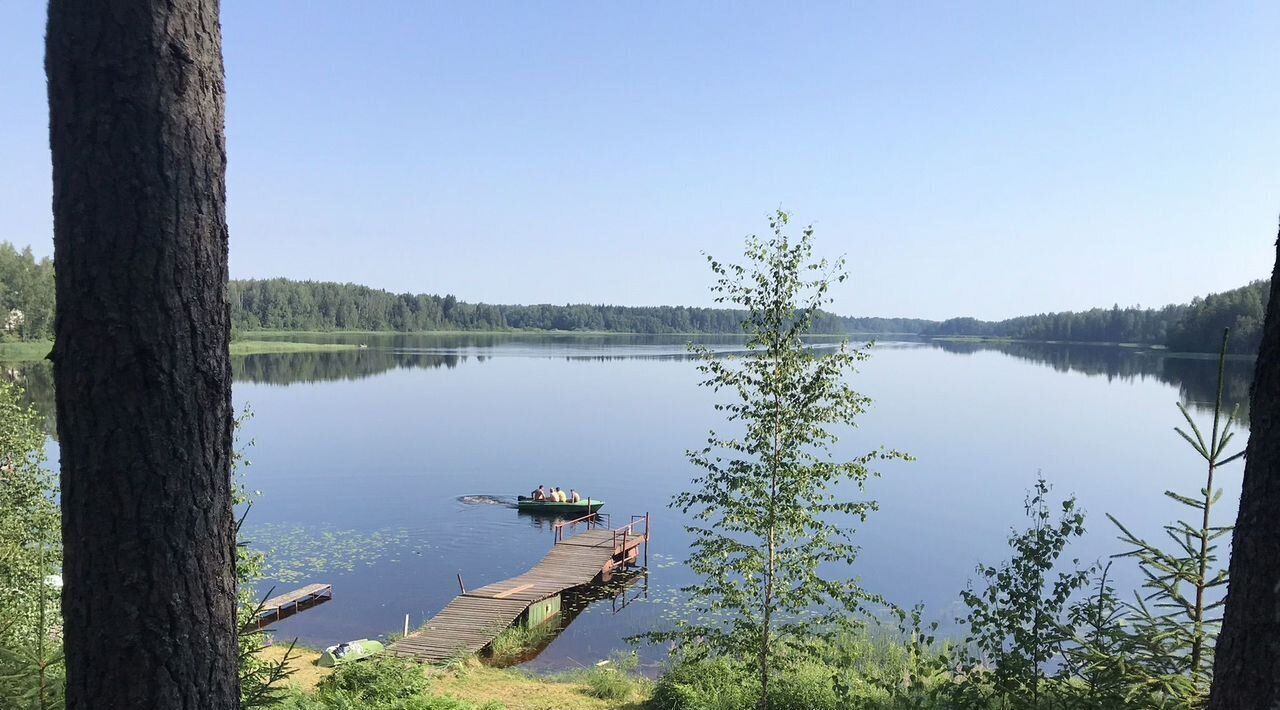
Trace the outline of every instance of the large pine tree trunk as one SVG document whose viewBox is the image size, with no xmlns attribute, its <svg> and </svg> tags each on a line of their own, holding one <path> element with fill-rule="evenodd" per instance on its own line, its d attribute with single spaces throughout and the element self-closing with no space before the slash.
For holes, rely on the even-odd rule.
<svg viewBox="0 0 1280 710">
<path fill-rule="evenodd" d="M 224 84 L 217 0 L 51 0 L 46 53 L 52 156 L 57 308 L 54 368 L 62 473 L 65 637 L 69 709 L 221 708 L 238 708 L 233 525 L 230 472 L 232 427 L 225 200 Z"/>
<path fill-rule="evenodd" d="M 1278 236 L 1276 268 L 1273 272 L 1265 323 L 1250 398 L 1250 428 L 1239 513 L 1233 535 L 1229 585 L 1221 634 L 1217 646 L 1210 706 L 1214 710 L 1280 708 L 1280 240 Z"/>
</svg>

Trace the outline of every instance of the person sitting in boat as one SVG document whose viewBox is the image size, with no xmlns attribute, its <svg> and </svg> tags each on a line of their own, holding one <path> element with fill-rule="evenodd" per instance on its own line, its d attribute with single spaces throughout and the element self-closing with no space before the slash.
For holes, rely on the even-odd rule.
<svg viewBox="0 0 1280 710">
<path fill-rule="evenodd" d="M 575 503 L 579 503 L 582 499 L 579 493 L 575 489 L 571 489 L 568 498 L 569 502 Z"/>
<path fill-rule="evenodd" d="M 567 501 L 567 497 L 564 491 L 558 487 L 555 490 L 556 500 L 563 503 Z"/>
<path fill-rule="evenodd" d="M 547 501 L 547 496 L 544 485 L 540 485 L 536 490 L 532 492 L 531 496 L 534 501 Z"/>
</svg>

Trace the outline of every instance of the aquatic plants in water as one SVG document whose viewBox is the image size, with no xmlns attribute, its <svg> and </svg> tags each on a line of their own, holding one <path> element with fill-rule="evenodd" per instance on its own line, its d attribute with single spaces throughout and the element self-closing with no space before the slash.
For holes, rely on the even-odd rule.
<svg viewBox="0 0 1280 710">
<path fill-rule="evenodd" d="M 326 572 L 350 573 L 363 566 L 370 566 L 386 558 L 391 562 L 402 561 L 397 555 L 420 554 L 431 547 L 426 541 L 414 540 L 407 528 L 384 528 L 364 531 L 351 529 L 332 528 L 318 525 L 261 524 L 248 528 L 244 535 L 252 548 L 264 553 L 267 557 L 263 570 L 263 577 L 284 584 L 296 583 Z"/>
</svg>

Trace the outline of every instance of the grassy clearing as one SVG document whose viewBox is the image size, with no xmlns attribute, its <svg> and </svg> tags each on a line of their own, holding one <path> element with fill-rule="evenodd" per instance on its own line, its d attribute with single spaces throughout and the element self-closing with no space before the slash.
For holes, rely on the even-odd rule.
<svg viewBox="0 0 1280 710">
<path fill-rule="evenodd" d="M 574 674 L 553 678 L 539 677 L 511 669 L 498 669 L 472 663 L 434 676 L 431 687 L 433 693 L 445 695 L 479 705 L 495 702 L 509 710 L 549 710 L 561 708 L 572 708 L 586 710 L 641 710 L 648 693 L 637 693 L 623 699 L 602 698 L 595 695 L 593 686 L 583 677 L 578 677 Z"/>
<path fill-rule="evenodd" d="M 0 342 L 0 362 L 31 362 L 46 359 L 52 348 L 52 341 L 32 341 L 30 342 Z"/>
<path fill-rule="evenodd" d="M 307 691 L 314 691 L 319 682 L 325 677 L 331 674 L 333 669 L 320 667 L 316 665 L 321 655 L 321 651 L 299 647 L 295 647 L 289 665 L 293 672 L 288 684 L 297 689 Z M 261 650 L 258 654 L 263 659 L 272 662 L 279 661 L 284 655 L 288 647 L 287 643 L 282 644 L 278 643 Z"/>
<path fill-rule="evenodd" d="M 648 696 L 648 684 L 642 681 L 633 688 L 626 699 L 599 698 L 602 680 L 591 681 L 592 676 L 603 676 L 611 672 L 595 668 L 572 672 L 552 678 L 535 676 L 518 670 L 488 667 L 473 659 L 442 669 L 423 666 L 422 671 L 428 679 L 428 688 L 422 696 L 429 698 L 450 698 L 460 701 L 459 707 L 500 707 L 509 710 L 549 710 L 565 708 L 588 710 L 640 710 Z M 288 681 L 296 697 L 291 706 L 305 709 L 326 707 L 316 701 L 318 687 L 323 680 L 333 674 L 333 669 L 316 667 L 320 652 L 308 649 L 295 649 L 295 657 L 291 665 L 296 671 Z M 260 654 L 266 659 L 280 659 L 287 645 L 278 645 L 264 649 Z M 612 693 L 617 683 L 610 683 Z"/>
</svg>

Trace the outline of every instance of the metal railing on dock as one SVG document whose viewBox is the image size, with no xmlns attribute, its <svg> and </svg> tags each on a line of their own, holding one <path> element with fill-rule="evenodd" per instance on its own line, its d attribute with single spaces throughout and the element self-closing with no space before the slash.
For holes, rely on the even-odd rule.
<svg viewBox="0 0 1280 710">
<path fill-rule="evenodd" d="M 602 518 L 608 518 L 605 514 L 589 512 L 585 515 L 572 520 L 556 522 L 553 527 L 554 531 L 555 542 L 560 543 L 564 538 L 564 532 L 565 528 L 574 526 L 580 523 L 586 523 L 588 531 L 603 524 L 607 526 L 607 522 L 602 522 Z"/>
</svg>

